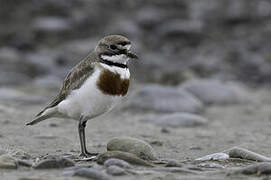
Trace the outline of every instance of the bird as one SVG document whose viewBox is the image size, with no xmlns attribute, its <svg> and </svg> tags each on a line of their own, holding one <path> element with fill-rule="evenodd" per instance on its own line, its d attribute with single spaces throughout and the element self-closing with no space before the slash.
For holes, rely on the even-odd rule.
<svg viewBox="0 0 271 180">
<path fill-rule="evenodd" d="M 76 65 L 73 67 L 63 81 L 62 86 L 59 92 L 52 101 L 35 116 L 32 121 L 29 122 L 25 125 L 33 125 L 50 118 L 69 118 L 78 121 L 78 128 L 81 150 L 79 157 L 88 158 L 97 155 L 97 153 L 92 153 L 88 152 L 86 146 L 85 129 L 87 121 L 95 118 L 111 110 L 115 106 L 121 102 L 121 101 L 127 94 L 130 82 L 130 72 L 128 66 L 128 61 L 134 59 L 138 59 L 138 57 L 135 53 L 131 51 L 131 41 L 123 35 L 107 35 L 98 42 L 94 50 L 91 52 Z"/>
</svg>

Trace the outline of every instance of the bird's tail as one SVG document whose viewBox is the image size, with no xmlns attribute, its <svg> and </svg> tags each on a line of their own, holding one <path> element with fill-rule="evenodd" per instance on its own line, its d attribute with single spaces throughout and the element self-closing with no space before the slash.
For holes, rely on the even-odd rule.
<svg viewBox="0 0 271 180">
<path fill-rule="evenodd" d="M 46 110 L 40 114 L 40 113 L 31 121 L 26 124 L 27 125 L 33 125 L 38 123 L 49 118 L 54 116 L 57 112 L 55 106 L 54 108 L 50 108 Z"/>
<path fill-rule="evenodd" d="M 29 122 L 25 125 L 33 125 L 38 123 L 48 118 L 48 116 L 37 116 L 39 117 L 35 117 L 35 119 L 34 119 L 30 122 Z"/>
</svg>

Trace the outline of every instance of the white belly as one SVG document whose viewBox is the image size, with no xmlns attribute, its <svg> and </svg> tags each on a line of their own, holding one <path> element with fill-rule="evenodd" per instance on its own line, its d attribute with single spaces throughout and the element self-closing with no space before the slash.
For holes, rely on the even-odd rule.
<svg viewBox="0 0 271 180">
<path fill-rule="evenodd" d="M 100 115 L 111 110 L 115 105 L 119 103 L 122 98 L 122 96 L 111 96 L 103 94 L 99 89 L 97 89 L 96 83 L 98 78 L 101 71 L 98 67 L 94 73 L 90 76 L 80 88 L 71 92 L 71 93 L 67 98 L 67 99 L 61 102 L 58 106 L 58 111 L 68 117 L 77 120 L 82 116 L 85 118 L 90 119 Z"/>
</svg>

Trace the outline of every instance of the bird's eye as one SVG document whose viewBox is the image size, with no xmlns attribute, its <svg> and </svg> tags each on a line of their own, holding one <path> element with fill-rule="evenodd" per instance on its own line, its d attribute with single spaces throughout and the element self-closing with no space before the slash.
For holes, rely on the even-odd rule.
<svg viewBox="0 0 271 180">
<path fill-rule="evenodd" d="M 117 49 L 117 46 L 115 45 L 110 45 L 110 49 L 115 50 Z"/>
</svg>

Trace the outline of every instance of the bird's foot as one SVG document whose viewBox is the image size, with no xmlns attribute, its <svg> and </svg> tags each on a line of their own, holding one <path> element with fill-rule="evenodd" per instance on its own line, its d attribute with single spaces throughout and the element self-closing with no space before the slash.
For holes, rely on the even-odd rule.
<svg viewBox="0 0 271 180">
<path fill-rule="evenodd" d="M 98 153 L 93 153 L 85 152 L 81 152 L 81 154 L 79 156 L 80 159 L 85 160 L 95 160 L 98 155 Z"/>
</svg>

